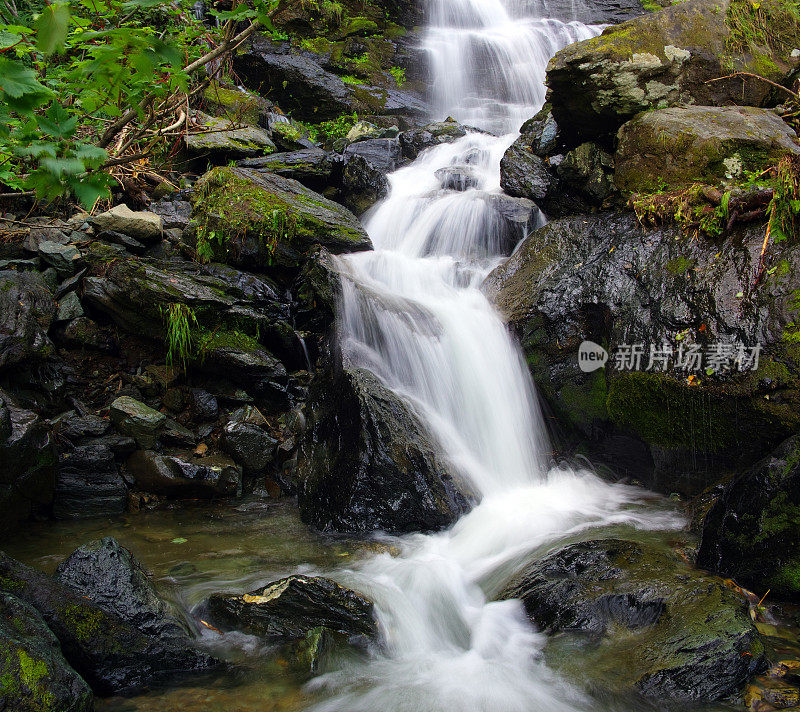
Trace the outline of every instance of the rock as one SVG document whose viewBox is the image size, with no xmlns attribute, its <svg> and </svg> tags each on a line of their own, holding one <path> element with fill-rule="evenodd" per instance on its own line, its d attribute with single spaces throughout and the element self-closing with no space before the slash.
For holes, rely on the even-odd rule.
<svg viewBox="0 0 800 712">
<path fill-rule="evenodd" d="M 306 263 L 298 279 L 298 296 L 300 304 L 297 316 L 299 326 L 323 334 L 327 333 L 334 321 L 337 302 L 341 294 L 341 283 L 335 257 L 323 248 L 319 247 L 309 253 Z"/>
<path fill-rule="evenodd" d="M 179 642 L 187 646 L 191 644 L 185 623 L 170 604 L 160 596 L 139 563 L 130 551 L 122 546 L 111 536 L 88 543 L 80 547 L 57 566 L 54 576 L 56 580 L 84 597 L 108 613 L 116 615 L 146 634 Z"/>
<path fill-rule="evenodd" d="M 620 127 L 618 148 L 615 158 L 614 180 L 620 189 L 637 192 L 652 192 L 666 185 L 672 188 L 684 187 L 697 182 L 716 184 L 727 179 L 742 177 L 746 173 L 759 173 L 779 160 L 783 155 L 800 153 L 796 133 L 773 111 L 749 107 L 714 107 L 694 106 L 663 109 L 644 113 Z"/>
<path fill-rule="evenodd" d="M 140 255 L 146 251 L 147 246 L 134 238 L 119 232 L 106 230 L 98 234 L 96 239 L 124 247 L 125 249 L 133 254 Z"/>
<path fill-rule="evenodd" d="M 371 242 L 357 218 L 339 205 L 306 188 L 296 181 L 261 171 L 242 168 L 216 168 L 205 175 L 197 184 L 194 217 L 200 227 L 200 237 L 213 233 L 215 238 L 208 241 L 215 254 L 223 261 L 245 268 L 277 266 L 296 269 L 302 263 L 303 255 L 312 245 L 319 244 L 336 253 L 370 249 Z"/>
<path fill-rule="evenodd" d="M 184 142 L 189 152 L 195 155 L 209 156 L 211 160 L 224 161 L 249 158 L 274 152 L 276 147 L 267 131 L 252 125 L 243 125 L 231 120 L 212 117 L 198 112 L 196 119 L 202 130 L 188 133 L 184 138 Z"/>
<path fill-rule="evenodd" d="M 528 144 L 527 138 L 523 133 L 506 151 L 501 161 L 501 188 L 510 195 L 533 200 L 544 207 L 544 199 L 553 194 L 559 187 L 559 182 L 557 178 L 548 167 L 544 160 L 533 152 Z"/>
<path fill-rule="evenodd" d="M 244 160 L 237 164 L 242 167 L 266 170 L 277 175 L 296 180 L 312 190 L 321 191 L 331 184 L 334 170 L 334 162 L 330 154 L 318 148 L 311 148 L 296 151 L 273 154 L 269 156 Z"/>
<path fill-rule="evenodd" d="M 441 188 L 447 190 L 465 191 L 469 188 L 477 188 L 480 183 L 480 177 L 477 171 L 471 166 L 453 166 L 440 169 L 435 172 L 436 177 L 441 181 Z"/>
<path fill-rule="evenodd" d="M 795 545 L 800 527 L 800 438 L 793 436 L 781 444 L 776 450 L 754 466 L 738 474 L 725 485 L 704 518 L 702 538 L 698 555 L 698 565 L 734 579 L 742 585 L 755 591 L 764 592 L 769 588 L 778 599 L 786 597 L 796 600 L 800 598 L 800 562 Z"/>
<path fill-rule="evenodd" d="M 539 391 L 551 410 L 550 422 L 564 440 L 588 445 L 593 459 L 662 492 L 694 494 L 706 488 L 723 472 L 753 462 L 800 428 L 800 388 L 795 357 L 784 335 L 795 317 L 792 295 L 800 286 L 794 264 L 800 269 L 800 252 L 793 244 L 777 243 L 770 259 L 774 265 L 785 264 L 781 277 L 761 285 L 745 303 L 763 244 L 764 226 L 756 224 L 739 229 L 723 240 L 688 240 L 678 225 L 644 230 L 633 214 L 607 213 L 552 221 L 527 237 L 507 262 L 490 274 L 483 287 L 516 332 Z M 583 373 L 578 364 L 578 348 L 585 339 L 604 346 L 610 355 L 605 368 Z M 738 342 L 752 357 L 754 345 L 761 344 L 760 359 L 739 371 L 730 352 L 738 353 Z M 712 375 L 705 373 L 717 344 L 728 349 L 728 370 L 718 366 Z M 622 346 L 640 344 L 643 352 L 637 369 L 619 358 Z M 672 357 L 665 372 L 656 360 L 648 371 L 650 347 L 672 349 Z M 703 356 L 700 366 L 686 361 L 691 346 Z M 682 368 L 677 368 L 678 353 L 684 353 Z"/>
<path fill-rule="evenodd" d="M 105 212 L 91 218 L 90 223 L 98 233 L 106 231 L 111 231 L 124 234 L 146 244 L 152 244 L 161 240 L 163 229 L 163 222 L 160 216 L 148 211 L 133 211 L 124 204 L 120 204 Z"/>
<path fill-rule="evenodd" d="M 19 272 L 8 270 L 0 272 L 0 369 L 22 364 L 31 365 L 44 359 L 52 353 L 53 346 L 47 334 L 56 310 L 52 295 L 40 274 L 36 272 Z"/>
<path fill-rule="evenodd" d="M 125 511 L 127 499 L 127 489 L 119 471 L 113 450 L 101 441 L 81 445 L 72 450 L 60 454 L 53 501 L 53 516 L 57 519 L 80 519 L 94 517 L 119 515 Z"/>
<path fill-rule="evenodd" d="M 263 472 L 273 462 L 277 441 L 260 427 L 246 422 L 231 420 L 224 426 L 221 442 L 222 449 L 242 465 L 246 474 L 255 474 Z"/>
<path fill-rule="evenodd" d="M 89 349 L 113 354 L 117 352 L 117 345 L 116 340 L 109 330 L 100 327 L 97 323 L 85 316 L 81 316 L 71 321 L 63 327 L 56 329 L 54 336 L 59 344 L 68 348 Z"/>
<path fill-rule="evenodd" d="M 112 402 L 109 413 L 111 421 L 122 434 L 132 436 L 140 447 L 147 448 L 154 446 L 158 436 L 166 421 L 166 416 L 129 396 L 121 396 Z"/>
<path fill-rule="evenodd" d="M 376 637 L 377 629 L 373 614 L 373 602 L 327 578 L 295 575 L 279 580 L 249 594 L 215 594 L 208 599 L 207 606 L 214 622 L 228 629 L 234 629 L 258 636 L 301 639 L 313 629 L 320 626 L 351 636 L 362 635 L 371 638 Z"/>
<path fill-rule="evenodd" d="M 406 131 L 400 134 L 399 141 L 403 156 L 413 161 L 425 149 L 443 143 L 449 143 L 466 135 L 466 129 L 455 121 L 449 119 L 443 122 L 432 123 L 420 128 Z"/>
<path fill-rule="evenodd" d="M 109 613 L 70 588 L 0 552 L 0 590 L 10 593 L 34 607 L 57 638 L 67 661 L 89 684 L 97 695 L 128 693 L 187 674 L 207 672 L 218 665 L 217 661 L 191 646 L 179 644 L 174 640 L 147 635 L 115 614 Z"/>
<path fill-rule="evenodd" d="M 552 57 L 547 69 L 548 101 L 552 104 L 553 116 L 574 145 L 599 137 L 611 137 L 624 122 L 643 111 L 682 104 L 721 106 L 733 103 L 759 106 L 769 97 L 770 85 L 756 81 L 743 82 L 739 79 L 707 82 L 731 73 L 731 69 L 755 72 L 779 83 L 788 78 L 796 63 L 788 54 L 794 38 L 800 36 L 797 21 L 779 0 L 768 0 L 756 11 L 741 0 L 689 0 L 607 29 L 600 36 L 570 45 Z M 764 36 L 764 46 L 747 46 L 745 38 L 755 34 L 746 28 L 758 22 L 780 28 L 784 38 L 777 42 Z M 754 20 L 754 12 L 759 12 L 759 21 Z"/>
<path fill-rule="evenodd" d="M 500 594 L 500 598 L 521 598 L 528 616 L 546 633 L 561 633 L 561 644 L 572 651 L 562 659 L 561 673 L 587 680 L 594 687 L 617 693 L 632 689 L 658 701 L 707 702 L 722 700 L 740 691 L 750 675 L 764 663 L 764 647 L 751 620 L 744 600 L 718 580 L 688 568 L 680 559 L 653 546 L 620 539 L 597 539 L 569 545 L 530 565 Z"/>
<path fill-rule="evenodd" d="M 385 175 L 381 170 L 374 168 L 364 157 L 357 155 L 347 157 L 342 168 L 341 187 L 337 197 L 342 203 L 356 214 L 361 215 L 388 194 L 389 185 Z"/>
<path fill-rule="evenodd" d="M 12 528 L 16 523 L 45 508 L 52 502 L 55 479 L 56 455 L 47 425 L 32 411 L 18 407 L 7 394 L 0 391 L 0 530 Z"/>
<path fill-rule="evenodd" d="M 55 432 L 60 438 L 66 439 L 77 445 L 86 438 L 95 438 L 105 435 L 111 427 L 109 421 L 92 414 L 80 415 L 74 410 L 70 410 L 50 420 Z"/>
<path fill-rule="evenodd" d="M 234 86 L 223 85 L 213 80 L 203 93 L 203 108 L 206 114 L 236 122 L 257 126 L 266 125 L 267 117 L 274 107 L 267 99 Z"/>
<path fill-rule="evenodd" d="M 69 665 L 62 654 L 58 640 L 48 628 L 35 608 L 8 593 L 0 593 L 0 697 L 4 709 L 16 712 L 48 712 L 53 709 L 62 712 L 91 712 L 94 707 L 94 698 L 88 685 Z"/>
<path fill-rule="evenodd" d="M 403 157 L 399 138 L 376 138 L 362 140 L 347 146 L 342 154 L 345 165 L 353 157 L 360 156 L 374 169 L 385 175 L 396 170 L 403 161 Z"/>
<path fill-rule="evenodd" d="M 599 206 L 615 191 L 612 179 L 613 167 L 613 160 L 610 154 L 604 151 L 596 143 L 586 142 L 567 153 L 556 168 L 556 172 L 563 182 L 575 190 L 592 205 Z"/>
<path fill-rule="evenodd" d="M 190 406 L 193 414 L 196 419 L 202 421 L 215 421 L 219 416 L 219 407 L 216 397 L 207 391 L 197 388 L 190 389 Z"/>
<path fill-rule="evenodd" d="M 72 276 L 75 272 L 75 266 L 77 261 L 81 256 L 79 250 L 73 245 L 63 245 L 56 242 L 48 241 L 41 241 L 38 246 L 38 255 L 44 263 L 54 268 L 61 279 Z"/>
<path fill-rule="evenodd" d="M 233 461 L 222 455 L 211 455 L 201 458 L 195 456 L 190 452 L 174 452 L 161 455 L 150 450 L 140 450 L 133 453 L 126 462 L 127 470 L 134 479 L 139 490 L 180 498 L 211 498 L 217 496 L 240 496 L 242 488 L 242 470 Z"/>
<path fill-rule="evenodd" d="M 84 312 L 79 298 L 75 292 L 69 292 L 59 300 L 55 320 L 57 322 L 69 321 L 84 316 Z"/>
<path fill-rule="evenodd" d="M 397 532 L 437 530 L 452 523 L 469 507 L 468 499 L 456 481 L 449 465 L 442 461 L 437 448 L 421 423 L 405 404 L 372 374 L 362 369 L 343 369 L 333 375 L 322 372 L 314 379 L 310 388 L 308 423 L 301 446 L 299 469 L 299 502 L 303 520 L 325 531 L 360 532 L 379 530 Z"/>
<path fill-rule="evenodd" d="M 372 139 L 381 138 L 384 130 L 369 122 L 365 121 L 357 121 L 347 134 L 345 139 L 349 142 L 352 143 L 368 139 Z"/>
<path fill-rule="evenodd" d="M 428 110 L 423 100 L 416 94 L 394 88 L 348 84 L 338 75 L 322 67 L 320 56 L 312 52 L 300 50 L 289 43 L 278 43 L 265 36 L 254 34 L 248 45 L 242 47 L 234 58 L 233 69 L 244 85 L 263 96 L 269 96 L 294 117 L 306 121 L 333 119 L 344 113 L 411 116 L 423 116 Z"/>
<path fill-rule="evenodd" d="M 170 200 L 165 199 L 153 202 L 149 206 L 152 212 L 162 218 L 162 223 L 165 230 L 177 228 L 183 230 L 188 226 L 191 219 L 191 203 L 186 200 Z"/>
<path fill-rule="evenodd" d="M 578 21 L 584 24 L 617 24 L 638 17 L 647 13 L 639 0 L 522 0 L 510 7 L 510 12 L 515 16 L 526 19 L 532 17 L 545 17 L 568 22 Z"/>
</svg>

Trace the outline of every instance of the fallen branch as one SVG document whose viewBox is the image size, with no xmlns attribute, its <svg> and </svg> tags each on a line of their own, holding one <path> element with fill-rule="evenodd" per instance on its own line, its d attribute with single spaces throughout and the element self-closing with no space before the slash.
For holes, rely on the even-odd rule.
<svg viewBox="0 0 800 712">
<path fill-rule="evenodd" d="M 800 94 L 797 93 L 780 84 L 759 75 L 751 73 L 738 71 L 728 75 L 708 80 L 705 83 L 707 84 L 733 78 L 744 78 L 742 77 L 752 78 L 761 81 L 784 91 L 798 101 L 800 101 Z"/>
</svg>

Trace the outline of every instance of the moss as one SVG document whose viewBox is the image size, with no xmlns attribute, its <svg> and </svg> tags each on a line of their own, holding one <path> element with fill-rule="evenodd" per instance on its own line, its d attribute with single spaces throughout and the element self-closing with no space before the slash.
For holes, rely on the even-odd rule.
<svg viewBox="0 0 800 712">
<path fill-rule="evenodd" d="M 0 576 L 0 589 L 9 592 L 16 592 L 21 590 L 24 588 L 24 584 L 20 581 L 3 576 Z"/>
<path fill-rule="evenodd" d="M 563 386 L 560 393 L 560 401 L 563 403 L 566 417 L 574 424 L 580 427 L 585 427 L 596 421 L 606 420 L 608 416 L 606 405 L 607 395 L 607 387 L 605 372 L 601 369 L 589 375 L 583 384 L 568 383 Z"/>
<path fill-rule="evenodd" d="M 780 567 L 773 577 L 765 583 L 769 586 L 776 592 L 782 594 L 800 593 L 800 561 L 795 560 L 790 563 Z"/>
<path fill-rule="evenodd" d="M 75 604 L 69 604 L 62 610 L 62 619 L 64 623 L 70 630 L 77 640 L 84 643 L 88 643 L 103 630 L 106 619 L 102 612 L 96 609 Z"/>
<path fill-rule="evenodd" d="M 234 88 L 226 87 L 217 82 L 212 82 L 203 94 L 205 108 L 212 113 L 220 113 L 225 114 L 227 118 L 239 120 L 254 125 L 258 125 L 261 113 L 258 99 Z"/>
<path fill-rule="evenodd" d="M 666 270 L 671 274 L 676 276 L 684 274 L 694 267 L 694 261 L 685 257 L 680 256 L 666 262 L 665 265 Z"/>
<path fill-rule="evenodd" d="M 736 68 L 735 55 L 747 55 L 751 57 L 748 68 L 770 77 L 779 68 L 774 59 L 787 57 L 794 48 L 800 47 L 800 4 L 795 0 L 763 0 L 757 3 L 750 0 L 731 0 L 726 17 L 726 23 L 731 30 L 725 46 L 728 56 L 725 63 L 732 69 Z"/>
<path fill-rule="evenodd" d="M 198 337 L 198 350 L 201 355 L 210 351 L 218 349 L 232 349 L 240 352 L 251 353 L 263 349 L 262 345 L 254 338 L 238 330 L 231 331 L 217 330 L 215 331 L 205 332 Z"/>
</svg>

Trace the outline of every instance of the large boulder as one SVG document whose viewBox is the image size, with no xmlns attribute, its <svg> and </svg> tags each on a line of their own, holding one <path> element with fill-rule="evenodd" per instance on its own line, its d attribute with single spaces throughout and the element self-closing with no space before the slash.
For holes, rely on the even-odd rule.
<svg viewBox="0 0 800 712">
<path fill-rule="evenodd" d="M 800 427 L 800 364 L 790 336 L 794 332 L 795 292 L 799 287 L 800 250 L 785 241 L 772 246 L 769 265 L 775 265 L 773 276 L 752 287 L 763 243 L 765 226 L 756 224 L 735 231 L 722 242 L 704 238 L 688 240 L 677 225 L 644 230 L 633 214 L 609 213 L 555 220 L 528 236 L 506 263 L 489 275 L 484 287 L 518 335 L 537 386 L 552 410 L 551 423 L 564 435 L 589 447 L 595 458 L 611 464 L 615 470 L 665 492 L 697 493 L 713 482 L 719 473 L 756 459 Z M 581 370 L 578 347 L 586 340 L 605 347 L 610 356 L 604 368 Z M 760 348 L 758 364 L 746 362 Z M 746 358 L 735 363 L 741 346 Z M 642 350 L 638 359 L 633 352 L 635 344 Z M 687 354 L 700 354 L 700 363 Z"/>
<path fill-rule="evenodd" d="M 698 555 L 698 565 L 723 575 L 734 578 L 744 586 L 763 593 L 770 589 L 775 597 L 789 597 L 796 600 L 800 599 L 800 563 L 796 543 L 800 534 L 800 438 L 793 436 L 753 467 L 737 475 L 724 485 L 704 519 L 701 544 Z"/>
<path fill-rule="evenodd" d="M 306 188 L 296 181 L 255 169 L 222 167 L 213 169 L 199 181 L 195 195 L 194 219 L 198 224 L 198 251 L 203 254 L 210 249 L 215 257 L 224 262 L 245 268 L 267 270 L 273 265 L 295 273 L 303 263 L 305 254 L 313 245 L 321 245 L 336 253 L 370 249 L 371 242 L 357 218 L 343 207 Z"/>
<path fill-rule="evenodd" d="M 30 365 L 43 360 L 53 352 L 53 345 L 47 335 L 48 330 L 55 316 L 56 308 L 53 296 L 41 274 L 37 272 L 25 271 L 3 270 L 0 274 L 0 369 L 18 365 Z"/>
<path fill-rule="evenodd" d="M 350 636 L 366 636 L 374 639 L 378 630 L 373 615 L 373 603 L 359 594 L 327 578 L 294 575 L 272 583 L 261 589 L 243 595 L 229 594 L 215 594 L 208 599 L 207 606 L 213 622 L 227 629 L 240 630 L 257 636 L 301 639 L 312 630 L 319 627 Z"/>
<path fill-rule="evenodd" d="M 57 640 L 34 607 L 10 594 L 3 591 L 0 595 L 0 704 L 4 710 L 19 712 L 91 712 L 94 706 L 92 693 L 86 682 L 72 669 L 64 658 Z"/>
<path fill-rule="evenodd" d="M 685 703 L 719 701 L 739 692 L 749 677 L 764 663 L 764 648 L 743 599 L 718 580 L 691 569 L 676 556 L 654 546 L 621 539 L 597 539 L 569 545 L 531 564 L 508 585 L 499 598 L 520 598 L 532 622 L 548 633 L 562 633 L 556 643 L 571 652 L 557 659 L 567 677 L 584 679 L 594 686 L 616 693 L 632 690 L 659 701 L 676 700 Z"/>
<path fill-rule="evenodd" d="M 35 608 L 58 639 L 64 656 L 72 667 L 88 682 L 97 694 L 108 695 L 144 688 L 185 674 L 206 672 L 218 665 L 217 661 L 194 647 L 174 640 L 146 634 L 127 621 L 105 610 L 81 594 L 38 571 L 0 553 L 0 589 L 23 600 Z"/>
<path fill-rule="evenodd" d="M 643 113 L 620 127 L 615 162 L 614 181 L 620 189 L 641 192 L 655 191 L 666 185 L 672 188 L 686 186 L 698 182 L 715 184 L 726 179 L 738 178 L 747 173 L 760 173 L 785 155 L 800 153 L 795 132 L 773 111 L 751 107 L 713 107 L 695 106 L 667 108 Z"/>
<path fill-rule="evenodd" d="M 190 640 L 185 623 L 171 605 L 159 595 L 154 586 L 133 554 L 110 536 L 87 543 L 80 547 L 58 565 L 54 578 L 109 613 L 115 614 L 146 634 L 190 644 Z"/>
<path fill-rule="evenodd" d="M 55 484 L 55 474 L 57 457 L 48 426 L 32 411 L 18 407 L 6 393 L 0 391 L 0 530 L 10 528 L 34 513 L 43 511 L 52 503 Z"/>
<path fill-rule="evenodd" d="M 311 385 L 307 426 L 301 448 L 299 470 L 301 515 L 305 521 L 323 530 L 349 532 L 381 530 L 399 532 L 436 530 L 451 524 L 468 508 L 468 500 L 448 463 L 444 462 L 432 438 L 418 418 L 400 398 L 382 384 L 374 374 L 362 369 L 342 368 L 333 373 L 322 371 Z"/>
<path fill-rule="evenodd" d="M 570 45 L 556 54 L 550 61 L 547 71 L 548 96 L 556 121 L 575 143 L 598 137 L 611 138 L 623 123 L 642 111 L 681 104 L 720 106 L 732 103 L 759 106 L 769 99 L 772 89 L 769 84 L 753 80 L 730 79 L 713 81 L 736 70 L 752 71 L 776 82 L 786 81 L 798 63 L 790 52 L 799 45 L 800 29 L 795 15 L 779 0 L 753 4 L 745 0 L 689 0 L 606 29 L 600 36 Z"/>
</svg>

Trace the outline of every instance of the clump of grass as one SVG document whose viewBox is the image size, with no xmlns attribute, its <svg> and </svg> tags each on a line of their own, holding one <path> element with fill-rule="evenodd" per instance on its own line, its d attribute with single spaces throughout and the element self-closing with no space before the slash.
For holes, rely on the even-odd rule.
<svg viewBox="0 0 800 712">
<path fill-rule="evenodd" d="M 785 156 L 776 166 L 774 171 L 776 175 L 773 197 L 768 209 L 770 231 L 776 241 L 789 240 L 796 241 L 800 236 L 800 156 Z"/>
<path fill-rule="evenodd" d="M 399 88 L 403 87 L 406 81 L 406 76 L 405 69 L 397 66 L 392 66 L 389 70 Z"/>
<path fill-rule="evenodd" d="M 171 303 L 160 310 L 166 322 L 166 330 L 165 339 L 167 346 L 167 365 L 172 366 L 178 363 L 186 370 L 187 364 L 193 353 L 193 328 L 197 328 L 199 324 L 194 310 L 187 305 L 180 303 Z"/>
<path fill-rule="evenodd" d="M 767 48 L 777 55 L 786 56 L 791 50 L 800 46 L 800 0 L 731 0 L 727 15 L 727 23 L 730 29 L 730 34 L 726 42 L 726 51 L 735 54 L 747 53 L 760 54 Z"/>
</svg>

